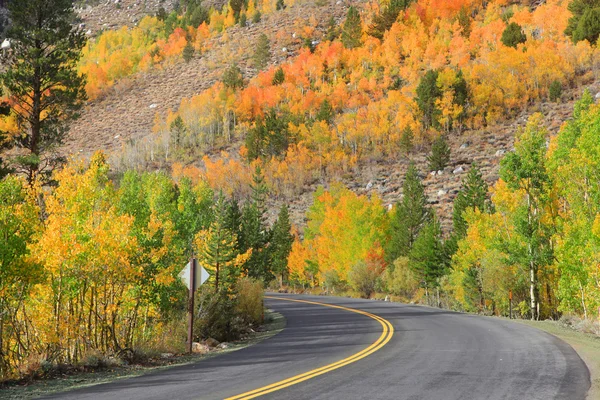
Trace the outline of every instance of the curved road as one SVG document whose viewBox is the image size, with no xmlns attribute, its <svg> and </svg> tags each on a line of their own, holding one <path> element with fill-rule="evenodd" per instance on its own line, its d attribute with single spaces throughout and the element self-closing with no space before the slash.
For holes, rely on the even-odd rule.
<svg viewBox="0 0 600 400">
<path fill-rule="evenodd" d="M 551 335 L 527 326 L 509 321 L 457 313 L 425 307 L 354 299 L 310 296 L 277 295 L 266 300 L 267 306 L 283 314 L 287 320 L 287 326 L 281 333 L 256 345 L 196 363 L 138 377 L 68 392 L 51 397 L 55 399 L 118 399 L 163 400 L 251 398 L 248 393 L 261 394 L 260 399 L 403 399 L 409 400 L 490 399 L 584 399 L 590 384 L 589 373 L 584 363 L 570 346 Z M 299 375 L 301 382 L 269 393 L 252 391 Z M 363 314 L 311 303 L 289 301 L 285 299 L 299 299 L 362 310 Z M 321 374 L 306 380 L 305 373 L 332 364 L 339 367 L 334 369 L 321 369 Z M 379 316 L 394 326 L 386 333 L 386 324 L 363 312 Z M 341 365 L 337 363 L 345 359 L 349 360 Z M 366 348 L 374 351 L 367 354 Z"/>
</svg>

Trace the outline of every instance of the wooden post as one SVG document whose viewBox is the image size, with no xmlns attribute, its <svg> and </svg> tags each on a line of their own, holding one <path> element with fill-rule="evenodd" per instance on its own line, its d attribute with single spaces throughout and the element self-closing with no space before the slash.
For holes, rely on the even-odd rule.
<svg viewBox="0 0 600 400">
<path fill-rule="evenodd" d="M 512 290 L 509 290 L 509 319 L 512 319 Z"/>
<path fill-rule="evenodd" d="M 194 313 L 194 299 L 196 287 L 195 288 L 196 265 L 196 260 L 192 255 L 190 262 L 190 284 L 188 304 L 188 312 L 189 316 L 188 325 L 188 353 L 192 353 L 193 335 Z"/>
</svg>

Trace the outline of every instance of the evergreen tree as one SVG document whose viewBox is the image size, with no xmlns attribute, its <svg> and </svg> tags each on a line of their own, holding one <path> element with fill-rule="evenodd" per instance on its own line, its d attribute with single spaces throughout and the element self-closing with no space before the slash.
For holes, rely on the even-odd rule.
<svg viewBox="0 0 600 400">
<path fill-rule="evenodd" d="M 281 66 L 275 72 L 273 77 L 272 84 L 276 86 L 282 84 L 285 80 L 285 74 Z"/>
<path fill-rule="evenodd" d="M 85 88 L 85 78 L 77 73 L 77 65 L 81 55 L 81 51 L 86 42 L 85 34 L 72 26 L 75 18 L 72 0 L 29 0 L 27 1 L 11 1 L 8 5 L 12 25 L 7 36 L 12 38 L 12 51 L 7 53 L 0 76 L 0 80 L 13 104 L 19 105 L 11 110 L 17 117 L 19 132 L 15 137 L 16 144 L 27 150 L 28 154 L 14 159 L 27 173 L 30 183 L 38 173 L 48 174 L 64 160 L 54 155 L 52 150 L 61 145 L 68 131 L 69 123 L 77 118 L 86 99 Z"/>
<path fill-rule="evenodd" d="M 244 84 L 242 71 L 237 64 L 233 64 L 227 68 L 224 72 L 222 77 L 222 81 L 225 86 L 234 90 L 243 88 Z"/>
<path fill-rule="evenodd" d="M 229 0 L 229 4 L 233 12 L 235 21 L 239 23 L 240 14 L 242 9 L 244 5 L 244 0 Z"/>
<path fill-rule="evenodd" d="M 279 277 L 281 286 L 283 284 L 288 268 L 288 259 L 294 240 L 291 230 L 292 226 L 290 221 L 288 207 L 284 204 L 280 210 L 278 217 L 272 228 L 272 236 L 270 248 L 270 259 L 271 269 L 274 274 Z"/>
<path fill-rule="evenodd" d="M 591 44 L 595 44 L 600 34 L 600 0 L 573 0 L 568 4 L 568 9 L 572 15 L 568 22 L 565 32 L 566 35 L 571 37 L 574 43 L 584 40 L 588 40 Z"/>
<path fill-rule="evenodd" d="M 189 40 L 183 50 L 182 55 L 183 58 L 186 63 L 190 62 L 193 58 L 195 53 L 195 49 L 191 42 Z"/>
<path fill-rule="evenodd" d="M 555 80 L 550 84 L 549 89 L 549 97 L 550 101 L 555 102 L 559 102 L 561 98 L 562 94 L 562 85 L 560 81 L 559 80 Z"/>
<path fill-rule="evenodd" d="M 518 44 L 525 43 L 526 41 L 526 37 L 520 25 L 512 21 L 506 28 L 503 32 L 501 39 L 502 43 L 506 46 L 516 48 Z"/>
<path fill-rule="evenodd" d="M 439 74 L 437 70 L 428 70 L 421 80 L 416 90 L 416 102 L 422 117 L 422 125 L 426 130 L 432 127 L 436 128 L 439 127 L 438 119 L 440 115 L 440 111 L 437 104 L 437 100 L 442 98 L 442 92 L 437 84 L 437 80 Z"/>
<path fill-rule="evenodd" d="M 252 22 L 255 23 L 259 23 L 261 19 L 261 15 L 260 11 L 256 10 L 252 17 Z"/>
<path fill-rule="evenodd" d="M 276 9 L 277 11 L 282 10 L 286 8 L 286 6 L 284 2 L 284 0 L 277 0 L 276 5 Z"/>
<path fill-rule="evenodd" d="M 241 13 L 239 20 L 239 25 L 242 27 L 246 27 L 247 25 L 247 17 L 245 12 L 243 13 Z"/>
<path fill-rule="evenodd" d="M 267 36 L 263 32 L 258 39 L 253 58 L 254 60 L 254 65 L 258 70 L 262 70 L 268 66 L 271 57 L 270 42 Z"/>
<path fill-rule="evenodd" d="M 271 238 L 271 232 L 267 229 L 265 220 L 266 206 L 266 199 L 268 192 L 260 166 L 256 166 L 251 187 L 251 200 L 245 204 L 242 214 L 241 229 L 242 234 L 240 246 L 242 253 L 251 250 L 251 256 L 246 262 L 244 266 L 245 271 L 248 276 L 268 282 L 273 279 L 273 275 L 270 269 L 270 257 L 267 247 Z"/>
<path fill-rule="evenodd" d="M 461 33 L 463 37 L 467 38 L 470 36 L 471 30 L 471 19 L 469 10 L 466 6 L 462 6 L 457 16 L 457 20 L 462 29 Z"/>
<path fill-rule="evenodd" d="M 327 26 L 327 28 L 325 36 L 325 40 L 329 41 L 333 41 L 340 37 L 340 30 L 336 22 L 334 17 L 332 15 L 329 20 Z"/>
<path fill-rule="evenodd" d="M 408 154 L 413 150 L 414 144 L 413 145 L 414 135 L 412 130 L 408 125 L 402 132 L 402 134 L 400 138 L 400 142 L 399 144 L 402 151 L 406 154 Z"/>
<path fill-rule="evenodd" d="M 445 255 L 441 227 L 434 212 L 431 218 L 423 227 L 420 231 L 410 252 L 411 267 L 418 278 L 421 284 L 426 290 L 426 294 L 429 298 L 429 289 L 435 288 L 439 287 L 439 279 L 445 274 L 447 262 Z"/>
<path fill-rule="evenodd" d="M 444 135 L 440 135 L 433 142 L 430 156 L 428 157 L 429 167 L 431 171 L 435 171 L 442 170 L 447 166 L 450 160 L 451 151 L 449 146 L 446 141 Z"/>
<path fill-rule="evenodd" d="M 232 231 L 227 227 L 228 221 L 228 206 L 226 201 L 221 193 L 216 202 L 214 208 L 214 220 L 211 224 L 203 241 L 199 256 L 201 264 L 211 270 L 214 274 L 215 291 L 232 289 L 241 272 L 235 264 L 235 259 L 239 255 L 238 248 L 238 239 Z"/>
<path fill-rule="evenodd" d="M 334 112 L 333 108 L 330 103 L 326 98 L 321 104 L 315 118 L 318 121 L 324 121 L 328 123 L 329 125 L 332 121 L 334 116 Z"/>
<path fill-rule="evenodd" d="M 269 159 L 272 157 L 282 157 L 285 153 L 291 141 L 288 125 L 288 117 L 279 115 L 273 110 L 267 112 L 264 118 L 260 117 L 256 120 L 254 127 L 250 129 L 246 138 L 246 145 L 248 152 L 248 157 L 250 161 L 258 158 Z"/>
<path fill-rule="evenodd" d="M 362 23 L 360 15 L 357 9 L 353 6 L 351 6 L 348 11 L 346 19 L 344 23 L 341 35 L 342 42 L 344 46 L 349 49 L 360 47 L 362 43 Z"/>
<path fill-rule="evenodd" d="M 414 163 L 411 163 L 405 176 L 405 180 L 403 186 L 403 197 L 401 201 L 397 203 L 395 212 L 391 215 L 389 240 L 386 247 L 386 262 L 391 263 L 399 257 L 409 255 L 418 234 L 423 225 L 429 218 L 430 212 L 427 204 L 427 200 L 424 192 L 424 188 L 418 175 L 418 171 Z"/>
<path fill-rule="evenodd" d="M 463 122 L 467 115 L 468 100 L 470 95 L 468 86 L 462 70 L 459 69 L 456 75 L 456 79 L 452 87 L 454 94 L 453 103 L 456 105 L 461 106 L 463 110 L 457 118 L 457 122 L 462 126 Z"/>
<path fill-rule="evenodd" d="M 396 21 L 400 12 L 405 11 L 413 0 L 391 0 L 388 6 L 387 6 L 378 14 L 374 16 L 373 21 L 368 31 L 369 35 L 382 40 L 384 35 Z"/>
<path fill-rule="evenodd" d="M 182 118 L 178 115 L 172 122 L 170 125 L 170 136 L 171 144 L 175 150 L 179 149 L 183 146 L 183 142 L 186 136 L 187 132 L 187 128 L 184 123 Z"/>
</svg>

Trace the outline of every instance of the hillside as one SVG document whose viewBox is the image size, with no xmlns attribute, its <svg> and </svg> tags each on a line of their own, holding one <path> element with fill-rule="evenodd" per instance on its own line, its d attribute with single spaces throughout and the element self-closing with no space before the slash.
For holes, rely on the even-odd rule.
<svg viewBox="0 0 600 400">
<path fill-rule="evenodd" d="M 221 79 L 224 69 L 235 63 L 240 66 L 246 81 L 251 81 L 259 72 L 252 66 L 252 50 L 260 33 L 266 33 L 271 41 L 272 55 L 270 65 L 278 65 L 294 59 L 301 47 L 300 32 L 301 21 L 310 21 L 316 28 L 314 37 L 321 39 L 326 32 L 328 19 L 333 16 L 340 26 L 350 4 L 338 1 L 327 5 L 311 3 L 295 6 L 264 16 L 260 22 L 243 28 L 238 26 L 228 28 L 226 33 L 209 38 L 204 54 L 197 55 L 188 63 L 178 60 L 162 64 L 160 68 L 136 74 L 119 81 L 103 95 L 88 105 L 80 120 L 73 124 L 70 138 L 64 150 L 69 153 L 88 158 L 95 150 L 102 149 L 114 156 L 115 164 L 122 164 L 125 158 L 136 159 L 137 153 L 148 151 L 148 141 L 156 124 L 156 115 L 163 116 L 172 110 L 177 110 L 183 100 L 197 95 L 210 88 Z M 588 77 L 586 82 L 577 84 L 562 96 L 563 102 L 559 103 L 544 101 L 531 102 L 522 110 L 506 120 L 483 128 L 469 129 L 459 134 L 455 132 L 448 136 L 452 152 L 450 165 L 440 174 L 427 174 L 428 143 L 421 144 L 410 156 L 377 157 L 372 160 L 366 160 L 333 180 L 340 180 L 357 193 L 378 192 L 385 204 L 393 204 L 402 197 L 401 186 L 409 158 L 417 163 L 422 172 L 429 201 L 438 210 L 444 230 L 448 232 L 453 198 L 458 191 L 463 174 L 474 161 L 479 165 L 487 182 L 491 184 L 497 180 L 499 160 L 503 154 L 511 150 L 515 131 L 526 122 L 529 115 L 540 110 L 547 117 L 545 122 L 552 133 L 556 133 L 562 122 L 570 117 L 572 102 L 582 91 L 584 87 L 590 86 L 593 93 L 597 91 Z M 275 199 L 273 210 L 283 201 L 290 201 L 293 219 L 298 226 L 303 224 L 305 211 L 312 201 L 312 193 L 317 185 L 328 185 L 330 180 L 321 178 L 311 182 L 297 193 Z M 239 162 L 237 154 L 244 141 L 237 139 L 205 151 L 215 161 L 223 150 Z M 184 162 L 202 166 L 201 154 L 194 153 L 184 158 Z M 89 15 L 107 13 L 106 9 L 96 8 Z M 115 12 L 115 5 L 104 4 Z M 541 4 L 535 3 L 532 10 Z M 269 217 L 274 218 L 274 210 Z"/>
</svg>

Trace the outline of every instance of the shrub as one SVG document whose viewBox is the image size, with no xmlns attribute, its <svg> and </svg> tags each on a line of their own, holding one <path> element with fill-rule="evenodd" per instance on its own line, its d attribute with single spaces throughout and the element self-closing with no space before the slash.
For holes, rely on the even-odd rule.
<svg viewBox="0 0 600 400">
<path fill-rule="evenodd" d="M 236 305 L 235 297 L 223 290 L 217 293 L 215 293 L 212 287 L 207 287 L 198 294 L 197 302 L 198 306 L 197 317 L 194 323 L 194 340 L 199 341 L 200 339 L 213 338 L 219 341 L 233 341 L 239 339 L 244 331 L 244 321 L 239 316 L 236 310 Z"/>
<path fill-rule="evenodd" d="M 410 267 L 410 261 L 408 257 L 400 257 L 394 261 L 393 265 L 387 269 L 383 277 L 384 283 L 386 288 L 389 293 L 403 297 L 407 299 L 411 299 L 419 288 L 419 283 Z"/>
<path fill-rule="evenodd" d="M 560 81 L 556 80 L 550 84 L 549 89 L 549 95 L 550 101 L 554 102 L 558 102 L 561 98 L 562 94 L 562 85 Z"/>
<path fill-rule="evenodd" d="M 245 322 L 255 326 L 260 325 L 263 321 L 264 314 L 263 295 L 263 286 L 261 282 L 250 278 L 242 278 L 237 283 L 236 290 L 237 288 L 237 302 L 236 311 Z"/>
<path fill-rule="evenodd" d="M 381 263 L 359 261 L 350 268 L 348 275 L 348 279 L 352 288 L 358 292 L 364 298 L 368 298 L 375 292 L 384 268 Z"/>
<path fill-rule="evenodd" d="M 323 273 L 323 286 L 326 291 L 334 293 L 337 291 L 345 290 L 346 286 L 346 282 L 342 280 L 337 271 L 335 270 L 330 270 Z"/>
<path fill-rule="evenodd" d="M 272 84 L 276 86 L 277 85 L 279 85 L 283 83 L 285 79 L 285 75 L 283 70 L 280 66 L 275 72 L 273 77 Z"/>
</svg>

